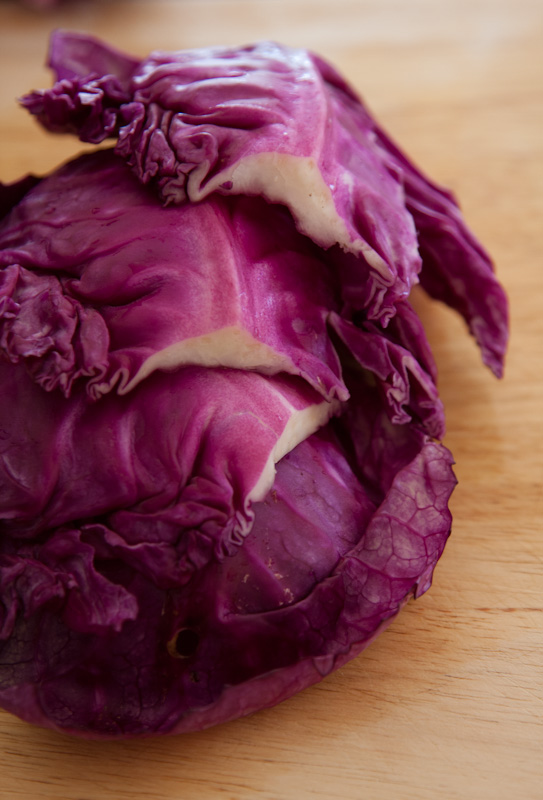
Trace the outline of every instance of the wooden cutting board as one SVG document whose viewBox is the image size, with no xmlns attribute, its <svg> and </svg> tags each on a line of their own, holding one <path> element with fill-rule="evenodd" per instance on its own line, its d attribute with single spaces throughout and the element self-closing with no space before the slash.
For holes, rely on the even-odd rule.
<svg viewBox="0 0 543 800">
<path fill-rule="evenodd" d="M 430 592 L 406 608 L 392 626 L 363 655 L 326 680 L 276 708 L 198 734 L 129 742 L 85 742 L 33 728 L 0 711 L 0 800 L 201 800 L 290 799 L 393 800 L 541 800 L 543 796 L 543 266 L 543 5 L 535 0 L 327 0 L 156 0 L 90 0 L 47 12 L 25 9 L 10 1 L 0 5 L 0 179 L 7 181 L 29 171 L 42 173 L 77 152 L 81 145 L 68 139 L 47 137 L 14 102 L 15 96 L 50 83 L 43 64 L 49 30 L 59 26 L 93 32 L 134 53 L 270 38 L 320 51 L 347 75 L 391 134 L 432 177 L 455 190 L 471 227 L 490 250 L 511 301 L 512 338 L 504 381 L 498 382 L 483 367 L 462 322 L 451 312 L 418 295 L 416 301 L 436 354 L 448 422 L 447 444 L 455 455 L 459 484 L 453 499 L 454 529 Z"/>
</svg>

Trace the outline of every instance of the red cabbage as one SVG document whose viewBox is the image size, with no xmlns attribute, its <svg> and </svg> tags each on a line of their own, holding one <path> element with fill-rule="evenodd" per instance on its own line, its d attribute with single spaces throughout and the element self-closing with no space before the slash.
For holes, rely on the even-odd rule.
<svg viewBox="0 0 543 800">
<path fill-rule="evenodd" d="M 141 736 L 195 730 L 270 706 L 315 682 L 363 651 L 410 599 L 426 592 L 452 526 L 448 500 L 455 484 L 451 454 L 442 444 L 444 413 L 436 386 L 436 366 L 421 322 L 408 299 L 415 282 L 463 314 L 493 372 L 501 374 L 507 337 L 507 304 L 488 257 L 467 229 L 452 195 L 429 182 L 393 144 L 335 69 L 313 54 L 267 42 L 244 48 L 155 53 L 140 61 L 85 35 L 56 32 L 48 60 L 57 77 L 52 89 L 30 93 L 22 102 L 49 130 L 75 133 L 88 144 L 116 138 L 115 148 L 88 152 L 41 179 L 30 176 L 0 190 L 0 706 L 32 722 L 84 737 Z"/>
</svg>

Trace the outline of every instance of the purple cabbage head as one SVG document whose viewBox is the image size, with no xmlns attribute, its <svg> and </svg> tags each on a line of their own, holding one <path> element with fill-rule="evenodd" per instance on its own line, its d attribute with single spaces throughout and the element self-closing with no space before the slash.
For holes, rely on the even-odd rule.
<svg viewBox="0 0 543 800">
<path fill-rule="evenodd" d="M 266 42 L 243 48 L 156 53 L 140 61 L 85 35 L 56 32 L 48 59 L 57 79 L 52 89 L 30 93 L 22 102 L 48 130 L 74 133 L 91 145 L 113 138 L 112 148 L 91 150 L 43 178 L 28 177 L 0 189 L 0 705 L 28 721 L 84 737 L 142 736 L 200 729 L 276 703 L 318 680 L 358 654 L 385 628 L 409 599 L 426 592 L 450 531 L 449 498 L 455 484 L 451 454 L 441 443 L 445 423 L 432 352 L 408 296 L 415 283 L 462 313 L 488 365 L 500 376 L 507 338 L 507 302 L 486 253 L 468 231 L 452 195 L 428 181 L 393 144 L 335 69 L 311 53 Z"/>
</svg>

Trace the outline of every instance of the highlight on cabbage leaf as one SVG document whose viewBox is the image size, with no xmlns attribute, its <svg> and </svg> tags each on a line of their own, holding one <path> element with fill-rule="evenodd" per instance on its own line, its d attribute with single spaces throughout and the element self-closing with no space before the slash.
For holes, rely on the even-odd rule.
<svg viewBox="0 0 543 800">
<path fill-rule="evenodd" d="M 429 181 L 384 133 L 353 90 L 328 63 L 311 53 L 268 42 L 242 47 L 152 53 L 146 60 L 128 56 L 89 36 L 59 31 L 52 36 L 49 63 L 56 77 L 53 88 L 30 93 L 21 102 L 50 131 L 75 134 L 95 147 L 43 177 L 27 176 L 0 191 L 0 706 L 30 722 L 85 737 L 129 737 L 196 730 L 268 707 L 311 685 L 361 652 L 392 621 L 407 601 L 426 592 L 452 527 L 448 502 L 455 483 L 452 455 L 442 443 L 445 423 L 431 348 L 408 295 L 416 284 L 463 315 L 487 365 L 500 377 L 507 340 L 507 303 L 488 256 L 467 228 L 452 194 Z"/>
</svg>

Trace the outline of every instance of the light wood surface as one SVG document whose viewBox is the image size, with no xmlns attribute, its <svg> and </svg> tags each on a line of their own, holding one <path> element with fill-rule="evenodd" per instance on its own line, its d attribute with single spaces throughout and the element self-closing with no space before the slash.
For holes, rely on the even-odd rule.
<svg viewBox="0 0 543 800">
<path fill-rule="evenodd" d="M 459 485 L 453 497 L 454 529 L 430 592 L 409 606 L 371 648 L 336 674 L 276 708 L 198 734 L 130 742 L 83 742 L 33 728 L 0 711 L 0 800 L 201 800 L 291 800 L 340 798 L 344 800 L 502 800 L 543 798 L 543 99 L 543 4 L 535 0 L 252 0 L 106 1 L 68 5 L 48 15 L 21 9 L 13 2 L 0 3 L 0 179 L 11 180 L 30 170 L 41 174 L 81 149 L 69 138 L 48 138 L 14 102 L 16 96 L 51 82 L 43 64 L 49 30 L 59 26 L 91 31 L 138 55 L 153 49 L 244 43 L 267 37 L 317 50 L 334 62 L 358 88 L 386 128 L 431 176 L 455 190 L 471 227 L 491 251 L 511 302 L 512 336 L 504 381 L 498 382 L 482 367 L 475 346 L 454 314 L 420 296 L 416 303 L 429 331 L 440 370 L 440 386 L 448 417 L 447 443 L 456 457 Z"/>
</svg>

